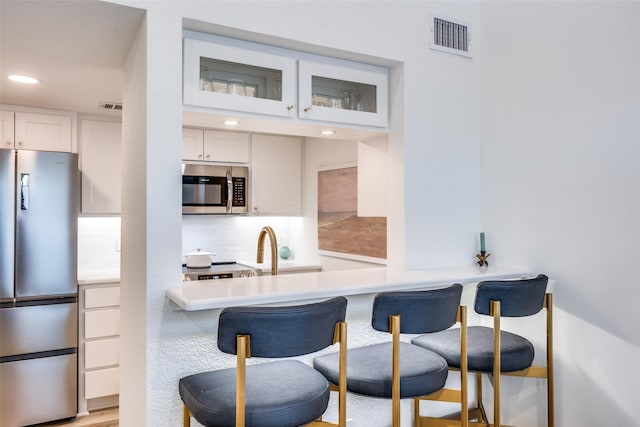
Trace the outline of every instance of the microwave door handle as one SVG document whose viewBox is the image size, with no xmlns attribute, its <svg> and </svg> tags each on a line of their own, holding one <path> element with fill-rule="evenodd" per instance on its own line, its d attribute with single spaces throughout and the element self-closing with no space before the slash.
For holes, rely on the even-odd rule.
<svg viewBox="0 0 640 427">
<path fill-rule="evenodd" d="M 226 174 L 227 186 L 227 200 L 226 211 L 227 213 L 231 212 L 232 207 L 233 195 L 233 185 L 232 174 L 230 170 L 228 170 Z"/>
</svg>

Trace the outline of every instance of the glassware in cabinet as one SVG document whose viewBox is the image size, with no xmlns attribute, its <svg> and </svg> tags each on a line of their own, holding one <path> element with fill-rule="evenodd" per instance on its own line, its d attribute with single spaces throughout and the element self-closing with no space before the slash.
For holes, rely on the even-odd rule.
<svg viewBox="0 0 640 427">
<path fill-rule="evenodd" d="M 386 127 L 388 122 L 388 112 L 387 108 L 388 98 L 388 69 L 357 63 L 347 63 L 336 60 L 336 64 L 300 60 L 299 65 L 299 95 L 300 99 L 299 114 L 300 118 L 315 120 L 380 127 Z"/>
<path fill-rule="evenodd" d="M 189 105 L 280 116 L 293 116 L 296 96 L 296 59 L 270 53 L 234 46 L 185 38 L 184 45 L 183 103 Z"/>
</svg>

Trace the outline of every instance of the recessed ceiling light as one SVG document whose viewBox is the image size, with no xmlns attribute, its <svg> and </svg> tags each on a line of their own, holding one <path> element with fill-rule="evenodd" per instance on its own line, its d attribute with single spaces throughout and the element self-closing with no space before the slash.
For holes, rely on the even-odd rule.
<svg viewBox="0 0 640 427">
<path fill-rule="evenodd" d="M 9 75 L 8 78 L 13 81 L 21 83 L 31 84 L 35 84 L 39 82 L 39 80 L 35 78 L 29 76 L 23 75 Z"/>
<path fill-rule="evenodd" d="M 224 124 L 228 126 L 235 126 L 239 124 L 238 120 L 230 119 L 224 121 Z"/>
<path fill-rule="evenodd" d="M 323 135 L 333 135 L 337 132 L 333 130 L 323 130 L 319 132 Z"/>
</svg>

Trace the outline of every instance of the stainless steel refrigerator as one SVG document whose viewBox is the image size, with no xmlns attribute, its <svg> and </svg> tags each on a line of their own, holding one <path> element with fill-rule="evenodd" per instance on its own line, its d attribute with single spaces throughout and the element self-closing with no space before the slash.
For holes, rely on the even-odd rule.
<svg viewBox="0 0 640 427">
<path fill-rule="evenodd" d="M 14 427 L 73 417 L 77 415 L 77 356 L 78 334 L 77 299 L 77 246 L 78 178 L 77 154 L 0 149 L 0 426 Z"/>
</svg>

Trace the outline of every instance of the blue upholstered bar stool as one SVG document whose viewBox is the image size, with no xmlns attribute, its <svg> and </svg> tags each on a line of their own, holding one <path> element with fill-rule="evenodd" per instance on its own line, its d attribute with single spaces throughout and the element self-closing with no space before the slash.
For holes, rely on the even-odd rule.
<svg viewBox="0 0 640 427">
<path fill-rule="evenodd" d="M 477 287 L 474 306 L 476 313 L 493 317 L 493 327 L 475 326 L 468 327 L 468 370 L 476 373 L 478 403 L 470 418 L 478 419 L 478 423 L 469 424 L 485 426 L 489 424 L 482 402 L 482 381 L 481 374 L 493 375 L 494 397 L 494 417 L 493 426 L 500 426 L 500 375 L 506 375 L 547 379 L 548 427 L 554 426 L 553 386 L 552 329 L 552 295 L 546 292 L 548 277 L 541 274 L 534 278 L 517 280 L 489 281 L 480 282 Z M 547 353 L 546 366 L 532 366 L 534 355 L 534 346 L 530 341 L 519 335 L 501 330 L 500 325 L 500 317 L 524 317 L 539 313 L 544 308 L 546 309 Z M 444 331 L 413 338 L 412 343 L 435 352 L 443 356 L 453 369 L 460 367 L 460 353 L 456 344 L 456 335 L 451 331 Z"/>
<path fill-rule="evenodd" d="M 184 404 L 184 427 L 189 426 L 191 415 L 203 425 L 211 427 L 295 427 L 305 425 L 316 426 L 325 425 L 346 427 L 346 387 L 345 383 L 346 349 L 346 330 L 345 317 L 347 301 L 343 296 L 321 302 L 297 306 L 263 307 L 254 306 L 225 308 L 219 313 L 218 346 L 222 352 L 237 355 L 237 367 L 217 370 L 187 376 L 179 380 L 179 392 Z M 312 353 L 330 346 L 336 342 L 340 343 L 340 379 L 337 384 L 340 392 L 338 423 L 321 422 L 321 417 L 327 408 L 329 400 L 330 386 L 325 377 L 303 362 L 293 359 L 272 361 L 246 366 L 247 357 L 286 358 Z"/>
<path fill-rule="evenodd" d="M 386 292 L 376 295 L 373 306 L 372 319 L 372 327 L 376 330 L 392 333 L 392 341 L 349 349 L 347 365 L 347 390 L 362 395 L 392 399 L 392 427 L 400 427 L 400 399 L 428 395 L 442 390 L 448 375 L 448 367 L 444 358 L 433 352 L 406 342 L 400 342 L 400 333 L 417 334 L 447 329 L 459 321 L 462 325 L 460 329 L 456 329 L 458 336 L 459 352 L 465 353 L 466 312 L 464 307 L 459 306 L 462 289 L 461 285 L 455 284 L 447 288 L 422 291 Z M 339 354 L 333 353 L 315 358 L 313 365 L 320 372 L 333 384 L 337 384 L 339 380 Z M 463 386 L 465 392 L 457 392 L 466 409 L 466 381 Z M 463 364 L 463 369 L 466 374 L 466 368 Z"/>
</svg>

